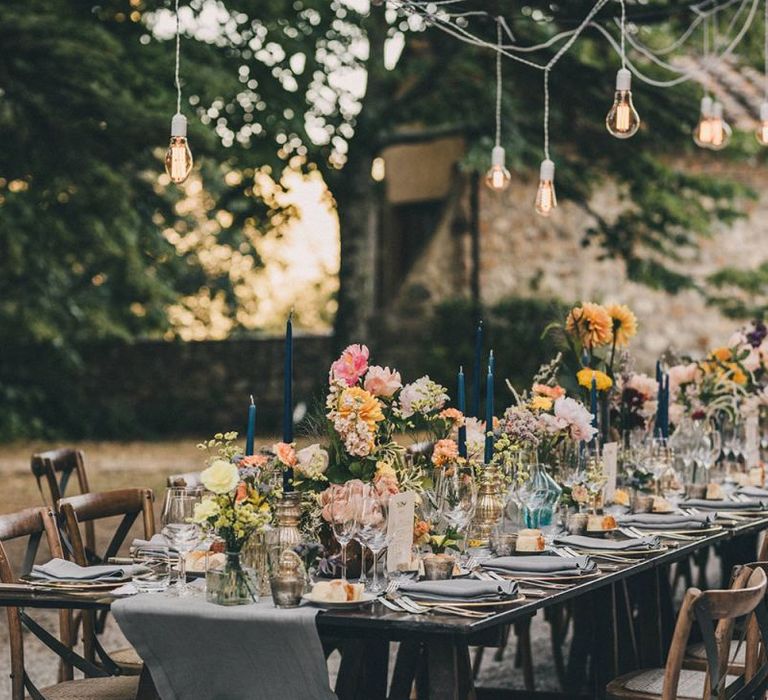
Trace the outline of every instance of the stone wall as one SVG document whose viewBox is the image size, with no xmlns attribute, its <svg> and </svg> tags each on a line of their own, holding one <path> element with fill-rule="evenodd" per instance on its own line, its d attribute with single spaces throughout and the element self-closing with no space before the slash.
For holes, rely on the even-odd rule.
<svg viewBox="0 0 768 700">
<path fill-rule="evenodd" d="M 551 219 L 543 219 L 534 213 L 535 181 L 515 178 L 507 191 L 499 196 L 482 187 L 480 197 L 480 293 L 483 304 L 491 305 L 506 297 L 555 297 L 570 303 L 579 300 L 627 303 L 639 317 L 641 332 L 633 346 L 640 365 L 645 367 L 669 347 L 681 352 L 698 352 L 725 341 L 738 323 L 707 306 L 699 292 L 687 291 L 673 296 L 627 280 L 623 261 L 600 260 L 597 246 L 582 247 L 582 236 L 591 223 L 589 215 L 571 203 L 562 203 Z M 444 217 L 434 237 L 412 269 L 393 308 L 391 323 L 407 322 L 415 307 L 425 307 L 455 296 L 468 296 L 471 264 L 469 230 L 455 222 L 469 220 L 468 188 L 466 182 L 458 199 L 447 203 Z M 712 238 L 703 240 L 696 258 L 686 261 L 686 270 L 699 281 L 722 266 L 753 268 L 768 259 L 768 172 L 748 163 L 740 166 L 708 165 L 710 175 L 715 170 L 748 184 L 761 195 L 756 201 L 744 201 L 746 217 L 731 226 L 719 229 Z M 615 188 L 605 187 L 596 193 L 590 206 L 610 221 L 621 209 Z M 678 167 L 693 167 L 682 163 Z"/>
</svg>

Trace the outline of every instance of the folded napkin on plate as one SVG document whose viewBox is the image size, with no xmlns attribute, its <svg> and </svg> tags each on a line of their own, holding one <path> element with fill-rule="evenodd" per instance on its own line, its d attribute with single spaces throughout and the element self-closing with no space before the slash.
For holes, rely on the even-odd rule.
<svg viewBox="0 0 768 700">
<path fill-rule="evenodd" d="M 159 533 L 155 534 L 148 540 L 137 538 L 132 541 L 130 548 L 134 550 L 140 547 L 144 547 L 161 546 L 168 547 L 170 551 L 176 552 L 177 550 L 172 546 L 167 538 L 162 534 Z"/>
<path fill-rule="evenodd" d="M 768 489 L 749 485 L 751 486 L 742 486 L 737 489 L 736 493 L 750 498 L 768 498 Z"/>
<path fill-rule="evenodd" d="M 402 584 L 397 590 L 415 599 L 438 602 L 456 600 L 485 601 L 503 600 L 518 597 L 518 584 L 513 581 L 485 581 L 465 579 L 455 579 L 457 580 L 407 582 Z"/>
<path fill-rule="evenodd" d="M 689 499 L 680 502 L 679 506 L 699 509 L 714 510 L 762 510 L 768 508 L 768 500 L 735 501 L 728 499 L 709 500 L 699 499 Z"/>
<path fill-rule="evenodd" d="M 54 558 L 46 564 L 33 566 L 30 577 L 41 580 L 58 581 L 121 581 L 131 577 L 134 572 L 138 567 L 131 565 L 124 566 L 116 565 L 100 565 L 84 567 L 72 562 L 58 558 Z"/>
<path fill-rule="evenodd" d="M 657 513 L 640 513 L 620 516 L 617 519 L 619 526 L 630 526 L 658 530 L 688 530 L 705 529 L 712 526 L 715 521 L 716 513 L 696 513 L 692 514 L 674 513 L 665 514 Z"/>
<path fill-rule="evenodd" d="M 571 557 L 550 556 L 546 555 L 538 556 L 510 556 L 481 560 L 479 565 L 483 568 L 507 574 L 513 574 L 559 575 L 575 575 L 592 572 L 596 569 L 596 563 L 587 556 Z"/>
<path fill-rule="evenodd" d="M 554 543 L 563 545 L 576 547 L 589 550 L 624 551 L 645 550 L 657 548 L 660 544 L 660 539 L 655 536 L 650 536 L 620 540 L 597 538 L 575 535 L 563 535 L 554 538 Z"/>
</svg>

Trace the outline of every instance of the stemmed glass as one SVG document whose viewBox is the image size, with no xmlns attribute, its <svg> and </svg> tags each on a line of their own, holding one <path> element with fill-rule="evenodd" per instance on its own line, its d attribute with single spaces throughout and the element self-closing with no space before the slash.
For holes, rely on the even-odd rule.
<svg viewBox="0 0 768 700">
<path fill-rule="evenodd" d="M 186 554 L 194 549 L 200 539 L 200 526 L 192 521 L 195 505 L 200 503 L 201 497 L 199 493 L 193 492 L 188 492 L 184 489 L 173 489 L 166 500 L 162 517 L 162 533 L 177 551 L 179 559 L 179 575 L 175 590 L 177 595 L 184 596 L 192 594 L 186 583 Z"/>
<path fill-rule="evenodd" d="M 332 530 L 337 541 L 341 547 L 342 557 L 342 579 L 347 580 L 347 547 L 355 535 L 356 525 L 356 509 L 360 496 L 352 494 L 350 489 L 346 486 L 336 486 L 332 490 L 330 509 Z"/>
<path fill-rule="evenodd" d="M 367 543 L 365 533 L 361 532 L 358 519 L 356 523 L 353 539 L 360 545 L 361 553 L 361 562 L 359 582 L 365 586 L 368 584 L 366 569 L 366 553 Z M 367 499 L 372 492 L 371 486 L 367 483 L 363 488 L 362 496 L 363 500 Z M 356 515 L 360 515 L 361 504 L 357 511 Z"/>
<path fill-rule="evenodd" d="M 661 485 L 662 479 L 670 468 L 672 464 L 672 451 L 669 446 L 666 438 L 654 438 L 650 441 L 648 451 L 645 456 L 646 462 L 646 468 L 654 477 L 656 491 L 657 495 L 661 495 Z"/>
<path fill-rule="evenodd" d="M 388 518 L 387 507 L 377 496 L 374 492 L 370 491 L 362 500 L 360 508 L 356 509 L 356 538 L 371 550 L 373 557 L 373 578 L 370 589 L 374 593 L 379 593 L 382 589 L 378 579 L 378 557 L 380 553 L 387 545 L 387 530 Z"/>
<path fill-rule="evenodd" d="M 440 479 L 439 488 L 439 508 L 442 518 L 459 533 L 466 534 L 476 508 L 477 492 L 475 482 L 471 474 L 457 470 L 450 474 L 443 474 Z"/>
<path fill-rule="evenodd" d="M 711 421 L 708 420 L 703 422 L 701 429 L 701 438 L 698 444 L 696 456 L 696 460 L 703 468 L 705 475 L 704 482 L 709 484 L 710 478 L 710 470 L 719 458 L 722 447 L 721 435 Z"/>
</svg>

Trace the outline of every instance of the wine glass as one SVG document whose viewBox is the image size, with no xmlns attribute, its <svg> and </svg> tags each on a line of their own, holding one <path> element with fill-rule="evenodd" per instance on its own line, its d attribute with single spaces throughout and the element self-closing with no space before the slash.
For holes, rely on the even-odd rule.
<svg viewBox="0 0 768 700">
<path fill-rule="evenodd" d="M 349 486 L 337 486 L 333 487 L 330 506 L 332 530 L 337 541 L 341 547 L 342 557 L 342 579 L 347 580 L 347 547 L 354 535 L 356 522 L 355 509 L 361 496 L 352 494 Z"/>
<path fill-rule="evenodd" d="M 174 489 L 168 497 L 163 514 L 163 524 L 162 533 L 177 551 L 179 559 L 179 574 L 176 589 L 177 595 L 184 596 L 192 594 L 186 583 L 186 554 L 194 549 L 200 539 L 200 526 L 192 521 L 196 504 L 200 503 L 200 495 L 196 493 L 189 493 L 184 489 Z"/>
<path fill-rule="evenodd" d="M 366 558 L 366 553 L 367 543 L 365 533 L 361 532 L 359 518 L 356 522 L 355 531 L 352 538 L 359 543 L 361 550 L 361 561 L 359 583 L 360 583 L 367 587 Z M 370 495 L 372 490 L 370 485 L 366 484 L 363 488 L 362 496 L 363 500 L 367 499 Z M 357 509 L 356 515 L 360 515 L 360 509 Z"/>
<path fill-rule="evenodd" d="M 383 590 L 378 578 L 378 557 L 380 553 L 387 545 L 387 533 L 388 515 L 386 505 L 375 494 L 370 493 L 362 499 L 361 507 L 356 512 L 356 538 L 371 550 L 373 557 L 373 578 L 370 589 L 373 593 L 377 594 Z"/>
</svg>

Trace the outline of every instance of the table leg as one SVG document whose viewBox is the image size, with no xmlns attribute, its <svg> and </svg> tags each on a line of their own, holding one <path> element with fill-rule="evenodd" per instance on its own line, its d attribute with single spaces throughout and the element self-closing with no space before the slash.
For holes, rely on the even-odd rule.
<svg viewBox="0 0 768 700">
<path fill-rule="evenodd" d="M 409 700 L 414 681 L 416 678 L 423 660 L 422 650 L 420 642 L 404 641 L 399 644 L 389 696 L 389 700 Z"/>
<path fill-rule="evenodd" d="M 442 638 L 434 638 L 426 642 L 428 688 L 428 698 L 435 700 L 475 700 L 476 696 L 472 676 L 472 671 L 468 646 L 464 643 Z"/>
<path fill-rule="evenodd" d="M 335 691 L 340 700 L 354 700 L 361 698 L 368 700 L 382 700 L 386 698 L 389 645 L 387 640 L 358 640 L 346 641 L 341 648 L 342 658 L 338 673 Z"/>
<path fill-rule="evenodd" d="M 136 700 L 160 700 L 152 678 L 148 668 L 145 663 L 141 671 Z"/>
</svg>

